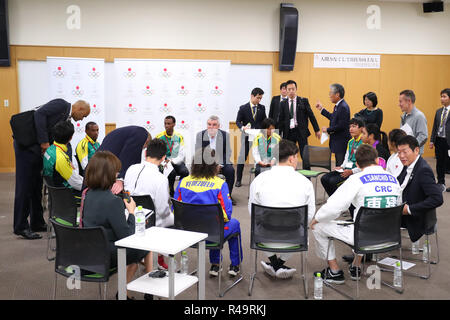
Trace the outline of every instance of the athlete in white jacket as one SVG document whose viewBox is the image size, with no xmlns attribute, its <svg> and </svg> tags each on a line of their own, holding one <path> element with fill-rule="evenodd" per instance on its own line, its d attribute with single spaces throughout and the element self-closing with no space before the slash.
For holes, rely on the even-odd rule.
<svg viewBox="0 0 450 320">
<path fill-rule="evenodd" d="M 360 207 L 383 208 L 394 207 L 401 204 L 401 188 L 396 178 L 376 163 L 378 156 L 377 151 L 369 145 L 361 145 L 356 152 L 356 159 L 358 167 L 363 170 L 361 172 L 353 174 L 344 182 L 318 211 L 315 216 L 310 225 L 316 241 L 316 253 L 318 257 L 325 260 L 327 256 L 328 243 L 329 243 L 328 237 L 332 237 L 353 245 L 354 241 L 354 225 L 340 225 L 332 221 L 337 218 L 353 204 L 357 213 Z M 335 255 L 335 248 L 332 241 L 329 248 L 328 263 L 329 267 L 321 272 L 322 277 L 326 278 L 330 282 L 341 284 L 345 281 L 343 272 L 338 266 Z M 357 255 L 350 266 L 349 271 L 352 279 L 356 280 L 356 274 L 360 277 L 361 272 L 359 266 L 361 261 L 362 255 Z"/>
</svg>

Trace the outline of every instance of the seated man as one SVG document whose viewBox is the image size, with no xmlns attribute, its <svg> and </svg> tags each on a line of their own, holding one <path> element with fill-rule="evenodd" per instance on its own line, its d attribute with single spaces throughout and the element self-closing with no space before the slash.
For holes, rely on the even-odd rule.
<svg viewBox="0 0 450 320">
<path fill-rule="evenodd" d="M 74 127 L 70 120 L 66 121 L 61 121 L 57 123 L 53 129 L 54 143 L 45 151 L 43 158 L 43 176 L 46 177 L 51 182 L 52 186 L 59 187 L 64 187 L 72 189 L 78 204 L 81 199 L 81 192 L 83 181 L 83 177 L 79 175 L 78 171 L 74 170 L 74 167 L 68 154 L 68 145 L 74 133 Z"/>
<path fill-rule="evenodd" d="M 80 175 L 84 176 L 84 172 L 89 161 L 95 152 L 96 152 L 100 145 L 97 140 L 99 133 L 99 129 L 98 125 L 94 122 L 88 122 L 85 127 L 85 131 L 86 135 L 78 144 L 76 148 L 76 158 L 78 165 Z"/>
<path fill-rule="evenodd" d="M 349 131 L 352 138 L 348 141 L 346 153 L 344 158 L 344 162 L 333 171 L 326 174 L 321 178 L 321 182 L 325 190 L 330 197 L 342 183 L 351 175 L 359 171 L 356 165 L 355 154 L 357 149 L 363 142 L 361 138 L 362 131 L 364 124 L 361 120 L 356 118 L 351 118 L 349 126 Z"/>
<path fill-rule="evenodd" d="M 167 165 L 167 163 L 171 163 L 173 167 L 173 171 L 168 175 L 169 186 L 171 198 L 174 194 L 174 184 L 176 176 L 180 176 L 180 180 L 185 177 L 189 175 L 189 172 L 185 165 L 184 161 L 185 157 L 184 148 L 184 140 L 182 135 L 174 131 L 176 120 L 173 116 L 167 116 L 164 121 L 165 130 L 157 135 L 156 138 L 161 140 L 165 142 L 167 151 L 166 152 L 166 158 L 162 165 Z"/>
<path fill-rule="evenodd" d="M 403 211 L 402 226 L 407 228 L 411 241 L 414 242 L 420 239 L 422 235 L 426 233 L 425 215 L 430 211 L 442 205 L 443 201 L 442 190 L 436 182 L 432 169 L 428 164 L 420 155 L 420 149 L 419 144 L 416 138 L 412 136 L 405 136 L 398 141 L 398 155 L 404 167 L 397 179 L 401 186 L 402 190 L 403 200 L 406 204 Z"/>
<path fill-rule="evenodd" d="M 146 159 L 143 163 L 131 165 L 125 174 L 124 189 L 129 192 L 131 196 L 150 195 L 155 206 L 156 221 L 155 225 L 158 227 L 171 227 L 174 223 L 174 217 L 169 208 L 169 196 L 168 180 L 159 170 L 159 165 L 165 160 L 166 154 L 166 145 L 164 141 L 155 138 L 149 142 L 146 151 Z M 158 264 L 164 269 L 168 268 L 162 255 L 158 255 Z"/>
<path fill-rule="evenodd" d="M 403 165 L 400 160 L 398 156 L 398 151 L 397 147 L 398 141 L 402 138 L 407 135 L 403 130 L 399 129 L 393 129 L 393 130 L 389 132 L 388 141 L 389 139 L 389 148 L 392 153 L 388 160 L 387 159 L 386 170 L 387 171 L 396 177 L 400 174 L 403 168 Z"/>
<path fill-rule="evenodd" d="M 175 192 L 174 198 L 179 201 L 196 204 L 212 204 L 219 203 L 223 209 L 224 229 L 224 237 L 234 233 L 240 233 L 240 224 L 238 220 L 231 217 L 232 213 L 232 206 L 227 183 L 217 176 L 220 168 L 218 164 L 214 161 L 215 157 L 214 151 L 207 146 L 206 148 L 196 150 L 191 169 L 191 175 L 181 180 Z M 242 247 L 240 242 L 237 237 L 232 237 L 228 242 L 230 253 L 231 264 L 227 273 L 234 278 L 240 271 L 239 266 L 239 252 L 241 252 L 241 261 L 242 259 Z M 212 276 L 218 276 L 219 272 L 220 252 L 217 248 L 216 250 L 210 250 L 209 254 L 211 266 L 209 273 Z"/>
<path fill-rule="evenodd" d="M 232 193 L 235 177 L 235 170 L 230 159 L 231 155 L 230 137 L 229 133 L 220 129 L 220 118 L 212 114 L 207 121 L 207 129 L 197 133 L 195 147 L 195 151 L 209 146 L 213 150 L 215 150 L 215 154 L 216 160 L 220 167 L 219 173 L 224 175 L 228 186 L 231 199 L 233 205 L 237 205 L 232 197 Z"/>
<path fill-rule="evenodd" d="M 310 222 L 315 212 L 315 201 L 313 183 L 295 170 L 298 162 L 297 154 L 299 150 L 295 143 L 289 140 L 283 139 L 278 143 L 278 150 L 274 150 L 278 155 L 279 163 L 269 171 L 264 172 L 256 177 L 250 185 L 250 193 L 248 207 L 250 215 L 252 203 L 272 207 L 291 207 L 308 205 L 308 220 Z M 279 258 L 275 253 L 267 252 L 270 262 L 260 261 L 264 269 L 271 276 L 279 278 L 288 278 L 292 277 L 296 270 L 288 267 L 283 264 L 291 257 L 291 253 L 282 253 Z M 276 248 L 288 247 L 297 244 L 275 243 L 264 243 L 264 245 Z"/>
<path fill-rule="evenodd" d="M 269 118 L 267 118 L 262 121 L 261 126 L 263 130 L 254 138 L 252 148 L 252 152 L 254 160 L 256 164 L 255 171 L 255 177 L 259 175 L 263 171 L 267 170 L 274 165 L 276 160 L 272 154 L 273 148 L 280 142 L 281 138 L 277 133 L 273 132 L 275 129 L 275 121 Z"/>
<path fill-rule="evenodd" d="M 316 240 L 316 253 L 319 258 L 326 260 L 329 240 L 327 238 L 332 237 L 341 240 L 350 245 L 354 244 L 354 225 L 339 225 L 332 221 L 340 216 L 341 213 L 348 209 L 351 204 L 355 206 L 357 214 L 360 207 L 383 208 L 394 207 L 401 204 L 401 189 L 399 184 L 395 177 L 385 171 L 382 167 L 377 164 L 378 153 L 372 146 L 364 144 L 360 146 L 356 152 L 356 161 L 357 165 L 362 171 L 352 175 L 331 195 L 326 203 L 319 209 L 310 225 L 313 234 Z M 345 281 L 344 273 L 339 267 L 336 260 L 334 242 L 330 244 L 328 259 L 328 267 L 321 272 L 322 277 L 330 282 L 342 285 Z M 360 267 L 362 255 L 355 255 L 353 263 L 349 265 L 349 272 L 352 280 L 357 280 L 361 275 L 361 271 Z M 374 179 L 375 175 L 382 179 Z"/>
</svg>

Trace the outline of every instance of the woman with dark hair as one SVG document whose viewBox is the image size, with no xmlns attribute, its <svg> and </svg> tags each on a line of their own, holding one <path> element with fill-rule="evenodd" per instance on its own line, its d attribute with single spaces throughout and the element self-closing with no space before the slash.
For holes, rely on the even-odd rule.
<svg viewBox="0 0 450 320">
<path fill-rule="evenodd" d="M 85 176 L 85 183 L 88 188 L 83 197 L 82 208 L 80 215 L 80 225 L 83 227 L 93 227 L 102 226 L 106 231 L 108 238 L 111 255 L 111 268 L 117 266 L 117 248 L 114 244 L 114 242 L 134 234 L 135 230 L 135 214 L 136 205 L 132 197 L 130 202 L 115 195 L 110 191 L 121 168 L 121 162 L 114 154 L 108 151 L 97 151 L 91 159 L 86 169 Z M 127 283 L 131 281 L 138 267 L 138 263 L 145 258 L 146 272 L 152 271 L 151 256 L 148 251 L 133 249 L 126 249 L 127 271 Z M 124 209 L 128 210 L 128 219 L 126 216 Z"/>
<path fill-rule="evenodd" d="M 398 154 L 398 150 L 397 146 L 400 139 L 407 135 L 403 130 L 399 129 L 393 129 L 393 130 L 389 132 L 389 148 L 392 153 L 387 162 L 386 169 L 387 171 L 396 177 L 398 177 L 403 169 L 403 165 L 400 160 Z"/>
<path fill-rule="evenodd" d="M 365 124 L 375 123 L 380 129 L 383 121 L 383 114 L 382 110 L 377 107 L 378 101 L 376 94 L 373 92 L 369 92 L 363 95 L 363 104 L 367 107 L 357 112 L 354 116 L 363 120 Z"/>
<path fill-rule="evenodd" d="M 386 133 L 382 132 L 376 124 L 371 123 L 363 127 L 362 134 L 362 139 L 364 144 L 368 144 L 373 146 L 377 150 L 378 154 L 379 165 L 386 169 L 386 163 L 390 156 L 389 148 L 388 146 Z"/>
<path fill-rule="evenodd" d="M 240 233 L 240 224 L 238 220 L 231 217 L 232 213 L 232 204 L 227 183 L 217 176 L 220 168 L 215 159 L 215 152 L 209 146 L 202 149 L 198 149 L 195 153 L 191 168 L 191 174 L 180 181 L 175 193 L 174 198 L 179 201 L 195 204 L 214 204 L 219 203 L 223 209 L 224 227 L 224 237 L 234 233 Z M 239 258 L 239 252 L 241 252 L 241 259 L 242 261 L 242 247 L 236 236 L 228 240 L 229 246 L 231 264 L 227 273 L 234 278 L 240 271 L 239 267 L 240 263 Z M 209 250 L 211 267 L 209 273 L 212 276 L 218 276 L 219 272 L 220 250 Z"/>
</svg>

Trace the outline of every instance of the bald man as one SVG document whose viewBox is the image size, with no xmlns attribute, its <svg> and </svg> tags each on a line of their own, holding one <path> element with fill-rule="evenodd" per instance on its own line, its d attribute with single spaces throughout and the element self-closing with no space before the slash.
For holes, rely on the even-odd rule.
<svg viewBox="0 0 450 320">
<path fill-rule="evenodd" d="M 39 239 L 43 237 L 37 233 L 46 231 L 47 226 L 43 217 L 42 198 L 42 186 L 43 182 L 42 177 L 43 160 L 42 155 L 53 142 L 52 130 L 57 122 L 72 119 L 78 122 L 90 114 L 90 105 L 86 101 L 80 100 L 72 104 L 62 99 L 54 99 L 43 105 L 37 107 L 34 113 L 34 119 L 36 139 L 37 142 L 29 146 L 25 147 L 21 145 L 14 139 L 14 145 L 16 164 L 16 181 L 14 207 L 14 233 L 30 240 Z"/>
</svg>

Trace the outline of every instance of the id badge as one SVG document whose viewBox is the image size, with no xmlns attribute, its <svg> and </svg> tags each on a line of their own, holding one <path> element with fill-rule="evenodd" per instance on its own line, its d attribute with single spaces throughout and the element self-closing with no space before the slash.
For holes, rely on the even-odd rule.
<svg viewBox="0 0 450 320">
<path fill-rule="evenodd" d="M 290 129 L 296 128 L 295 127 L 295 125 L 294 118 L 291 118 L 290 121 Z"/>
</svg>

